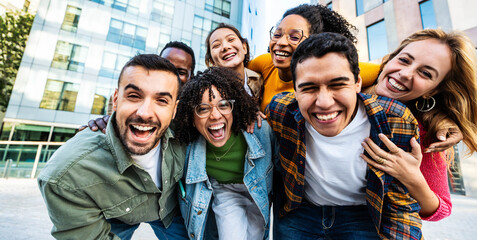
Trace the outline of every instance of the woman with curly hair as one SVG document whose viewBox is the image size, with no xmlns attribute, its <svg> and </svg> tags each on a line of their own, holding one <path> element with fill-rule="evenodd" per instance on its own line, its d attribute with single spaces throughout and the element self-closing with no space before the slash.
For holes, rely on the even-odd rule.
<svg viewBox="0 0 477 240">
<path fill-rule="evenodd" d="M 224 67 L 232 69 L 238 74 L 240 81 L 247 92 L 250 95 L 254 98 L 257 104 L 261 103 L 261 99 L 263 88 L 263 79 L 261 75 L 245 67 L 250 59 L 249 45 L 247 39 L 243 38 L 239 30 L 233 26 L 225 23 L 221 23 L 209 33 L 205 41 L 206 47 L 205 62 L 208 67 L 216 66 L 217 67 Z"/>
<path fill-rule="evenodd" d="M 270 30 L 269 53 L 261 55 L 252 60 L 248 63 L 247 67 L 256 72 L 261 73 L 264 79 L 264 89 L 261 104 L 261 110 L 263 112 L 275 94 L 283 92 L 294 92 L 290 66 L 292 54 L 300 43 L 310 35 L 325 32 L 331 32 L 340 33 L 355 43 L 357 41 L 353 32 L 358 30 L 354 26 L 347 22 L 342 16 L 322 5 L 302 4 L 285 12 L 279 24 Z M 371 75 L 362 75 L 363 80 L 371 79 L 371 82 L 376 76 L 380 65 L 374 64 L 359 64 L 362 71 L 371 73 Z"/>
<path fill-rule="evenodd" d="M 254 121 L 258 110 L 256 104 L 243 88 L 235 71 L 225 68 L 212 67 L 200 73 L 184 85 L 180 98 L 177 111 L 176 137 L 187 146 L 184 174 L 185 188 L 180 204 L 181 212 L 185 220 L 186 227 L 191 238 L 200 239 L 211 234 L 217 229 L 219 239 L 262 239 L 268 236 L 270 205 L 269 197 L 272 186 L 272 157 L 276 156 L 276 144 L 274 136 L 269 125 L 264 121 L 261 128 L 255 127 L 253 134 L 245 132 L 247 126 Z"/>
<path fill-rule="evenodd" d="M 400 150 L 384 136 L 379 137 L 386 143 L 389 152 L 379 149 L 373 142 L 368 140 L 364 144 L 366 150 L 373 159 L 363 156 L 369 164 L 395 177 L 407 187 L 411 196 L 417 200 L 421 206 L 420 215 L 424 220 L 433 221 L 438 221 L 450 215 L 452 206 L 450 196 L 447 177 L 448 157 L 445 152 L 430 152 L 429 143 L 436 141 L 435 137 L 437 132 L 450 126 L 457 135 L 462 136 L 464 142 L 472 153 L 477 151 L 477 102 L 475 97 L 477 93 L 477 57 L 473 43 L 465 34 L 457 32 L 447 33 L 439 29 L 425 29 L 417 32 L 405 39 L 395 51 L 384 57 L 379 76 L 374 85 L 366 89 L 365 92 L 393 98 L 406 104 L 420 123 L 421 146 L 423 152 L 418 148 L 413 150 L 411 155 Z M 437 145 L 435 150 L 442 151 L 445 147 Z"/>
</svg>

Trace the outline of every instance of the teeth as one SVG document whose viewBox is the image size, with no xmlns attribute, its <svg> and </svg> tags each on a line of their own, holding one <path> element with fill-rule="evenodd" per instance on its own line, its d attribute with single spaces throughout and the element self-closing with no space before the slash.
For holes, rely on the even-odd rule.
<svg viewBox="0 0 477 240">
<path fill-rule="evenodd" d="M 338 112 L 334 112 L 334 113 L 327 114 L 325 115 L 321 115 L 315 114 L 316 118 L 319 120 L 325 121 L 330 120 L 334 118 L 338 115 Z"/>
<path fill-rule="evenodd" d="M 140 131 L 149 131 L 153 129 L 155 127 L 151 127 L 136 125 L 132 125 L 134 128 Z"/>
<path fill-rule="evenodd" d="M 229 54 L 223 57 L 225 58 L 222 59 L 226 60 L 235 56 L 237 54 L 235 53 L 231 53 L 233 54 Z"/>
<path fill-rule="evenodd" d="M 210 126 L 209 129 L 213 130 L 217 130 L 223 128 L 225 124 L 221 123 L 223 124 L 213 125 L 215 126 Z"/>
<path fill-rule="evenodd" d="M 292 54 L 286 53 L 288 52 L 278 51 L 274 51 L 275 55 L 282 56 L 283 57 L 287 57 L 291 55 Z"/>
<path fill-rule="evenodd" d="M 406 89 L 406 87 L 396 82 L 394 79 L 390 78 L 389 77 L 388 81 L 391 86 L 401 91 L 407 90 Z"/>
</svg>

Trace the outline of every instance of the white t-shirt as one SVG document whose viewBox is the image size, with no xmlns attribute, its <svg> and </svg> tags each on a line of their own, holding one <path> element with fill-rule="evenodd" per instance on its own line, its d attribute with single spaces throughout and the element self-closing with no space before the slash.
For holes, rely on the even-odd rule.
<svg viewBox="0 0 477 240">
<path fill-rule="evenodd" d="M 161 142 L 159 142 L 158 146 L 154 148 L 149 152 L 143 155 L 131 155 L 131 156 L 135 163 L 142 167 L 146 172 L 148 172 L 156 186 L 160 189 L 161 189 L 161 165 L 162 161 L 161 148 Z"/>
<path fill-rule="evenodd" d="M 359 101 L 358 110 L 354 118 L 337 136 L 331 137 L 327 137 L 318 133 L 310 124 L 306 123 L 306 150 L 305 185 L 305 197 L 311 202 L 319 206 L 333 206 L 366 205 L 365 195 L 367 163 L 359 157 L 364 150 L 361 144 L 365 138 L 369 136 L 371 127 L 363 103 Z"/>
</svg>

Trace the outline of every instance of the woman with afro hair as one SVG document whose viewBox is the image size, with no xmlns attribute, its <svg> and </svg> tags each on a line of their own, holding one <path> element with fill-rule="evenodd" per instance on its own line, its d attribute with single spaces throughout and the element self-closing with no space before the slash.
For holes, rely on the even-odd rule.
<svg viewBox="0 0 477 240">
<path fill-rule="evenodd" d="M 213 235 L 217 230 L 219 239 L 264 239 L 268 238 L 270 207 L 269 195 L 271 194 L 273 165 L 272 161 L 276 155 L 277 146 L 274 135 L 269 125 L 263 120 L 261 129 L 255 126 L 254 133 L 246 133 L 247 126 L 255 120 L 258 109 L 253 99 L 244 89 L 237 74 L 232 69 L 212 67 L 200 73 L 184 85 L 179 101 L 176 118 L 176 139 L 187 145 L 184 174 L 185 191 L 182 192 L 180 207 L 190 237 L 196 239 L 203 239 Z"/>
</svg>

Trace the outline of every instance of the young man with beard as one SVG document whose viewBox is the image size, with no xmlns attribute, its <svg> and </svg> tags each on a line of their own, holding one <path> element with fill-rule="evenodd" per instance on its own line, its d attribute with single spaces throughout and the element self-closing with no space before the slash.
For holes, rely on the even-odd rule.
<svg viewBox="0 0 477 240">
<path fill-rule="evenodd" d="M 159 239 L 187 239 L 187 234 L 182 218 L 178 215 L 177 183 L 182 176 L 184 149 L 177 145 L 168 126 L 175 115 L 178 95 L 180 88 L 180 81 L 176 68 L 168 61 L 154 54 L 142 54 L 134 57 L 123 67 L 113 99 L 114 112 L 105 134 L 88 130 L 80 132 L 56 151 L 38 177 L 39 186 L 53 223 L 52 235 L 58 239 L 129 239 L 142 221 L 149 223 Z"/>
<path fill-rule="evenodd" d="M 406 188 L 398 181 L 391 176 L 367 164 L 360 156 L 363 152 L 362 142 L 369 137 L 382 147 L 391 140 L 398 148 L 389 149 L 389 154 L 405 154 L 413 148 L 413 154 L 419 154 L 418 135 L 418 123 L 406 106 L 389 98 L 360 93 L 362 80 L 359 76 L 358 57 L 356 49 L 352 42 L 343 36 L 335 33 L 323 33 L 316 35 L 311 35 L 298 46 L 292 57 L 291 68 L 295 93 L 283 93 L 275 96 L 267 109 L 268 121 L 278 138 L 280 156 L 275 164 L 276 170 L 274 188 L 274 239 L 422 239 L 419 204 L 410 197 Z M 380 158 L 380 164 L 386 164 L 386 159 Z"/>
</svg>

